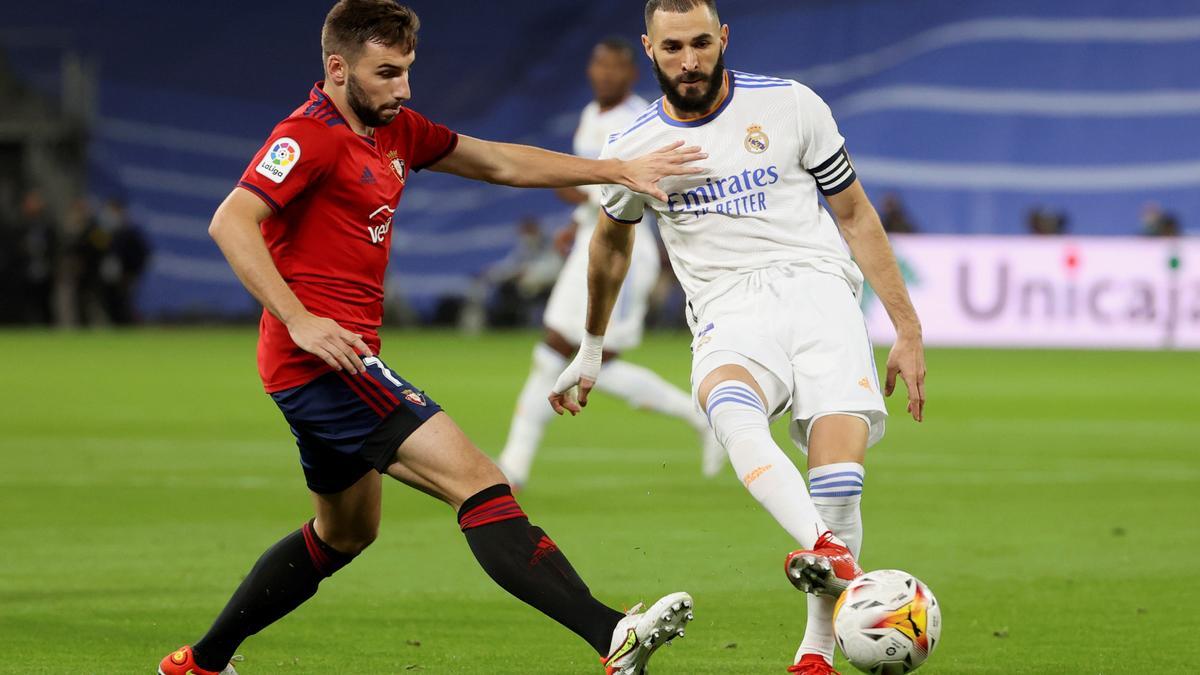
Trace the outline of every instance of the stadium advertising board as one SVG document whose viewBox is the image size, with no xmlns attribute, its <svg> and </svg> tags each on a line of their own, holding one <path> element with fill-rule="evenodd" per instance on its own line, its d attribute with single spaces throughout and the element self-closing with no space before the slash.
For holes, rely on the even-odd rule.
<svg viewBox="0 0 1200 675">
<path fill-rule="evenodd" d="M 1030 237 L 895 235 L 890 238 L 921 319 L 927 344 L 946 346 L 1059 347 L 1148 349 L 1200 349 L 1200 238 L 1161 239 L 1092 237 Z M 895 332 L 878 300 L 868 288 L 863 297 L 871 336 L 878 344 L 890 344 Z"/>
</svg>

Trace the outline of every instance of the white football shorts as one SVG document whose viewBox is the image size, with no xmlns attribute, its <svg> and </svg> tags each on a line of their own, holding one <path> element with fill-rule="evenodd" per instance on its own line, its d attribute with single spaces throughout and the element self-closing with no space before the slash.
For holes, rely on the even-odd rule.
<svg viewBox="0 0 1200 675">
<path fill-rule="evenodd" d="M 728 364 L 747 366 L 769 398 L 768 407 L 773 419 L 790 410 L 789 432 L 796 445 L 806 452 L 811 422 L 825 414 L 852 414 L 864 419 L 869 426 L 868 447 L 884 436 L 887 414 L 863 314 L 848 282 L 836 275 L 803 267 L 771 267 L 747 273 L 731 288 L 688 315 L 693 327 L 692 389 L 694 398 L 699 384 L 716 368 Z M 761 381 L 769 372 L 783 385 Z"/>
</svg>

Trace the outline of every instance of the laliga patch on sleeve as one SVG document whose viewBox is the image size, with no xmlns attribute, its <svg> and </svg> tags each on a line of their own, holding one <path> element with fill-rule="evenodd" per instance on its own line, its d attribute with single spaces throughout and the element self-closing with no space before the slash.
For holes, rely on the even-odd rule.
<svg viewBox="0 0 1200 675">
<path fill-rule="evenodd" d="M 288 137 L 282 137 L 275 142 L 267 152 L 257 167 L 255 171 L 277 184 L 282 183 L 283 181 L 300 159 L 301 153 L 300 145 L 294 140 Z"/>
</svg>

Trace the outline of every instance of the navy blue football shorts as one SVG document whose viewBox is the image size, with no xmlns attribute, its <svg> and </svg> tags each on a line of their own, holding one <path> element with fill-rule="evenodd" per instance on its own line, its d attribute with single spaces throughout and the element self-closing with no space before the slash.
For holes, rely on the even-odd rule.
<svg viewBox="0 0 1200 675">
<path fill-rule="evenodd" d="M 442 408 L 418 388 L 397 375 L 376 357 L 368 357 L 366 373 L 352 375 L 342 372 L 331 372 L 303 385 L 270 394 L 287 421 L 297 441 L 302 467 L 309 489 L 320 494 L 333 494 L 349 488 L 372 469 L 383 474 L 392 462 L 396 449 L 418 428 Z"/>
</svg>

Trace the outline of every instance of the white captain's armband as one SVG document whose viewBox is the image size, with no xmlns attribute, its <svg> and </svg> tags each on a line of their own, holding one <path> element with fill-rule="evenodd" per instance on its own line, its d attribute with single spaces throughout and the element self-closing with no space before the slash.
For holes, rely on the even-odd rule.
<svg viewBox="0 0 1200 675">
<path fill-rule="evenodd" d="M 856 174 L 844 145 L 837 153 L 816 167 L 808 171 L 814 178 L 821 193 L 827 197 L 835 195 L 849 187 L 856 179 Z"/>
</svg>

